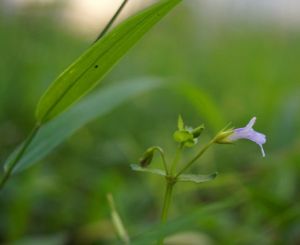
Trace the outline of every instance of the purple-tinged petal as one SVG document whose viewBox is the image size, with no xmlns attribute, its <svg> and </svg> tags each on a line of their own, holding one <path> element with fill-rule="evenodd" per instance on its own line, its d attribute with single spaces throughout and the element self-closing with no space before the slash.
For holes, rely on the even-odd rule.
<svg viewBox="0 0 300 245">
<path fill-rule="evenodd" d="M 265 158 L 265 152 L 262 145 L 260 144 L 258 144 L 261 150 L 263 158 L 264 156 Z"/>
<path fill-rule="evenodd" d="M 249 122 L 246 127 L 247 128 L 253 128 L 254 125 L 256 121 L 256 117 L 253 117 Z"/>
<path fill-rule="evenodd" d="M 257 132 L 252 128 L 256 121 L 256 117 L 253 117 L 247 125 L 246 127 L 242 128 L 238 128 L 233 130 L 233 132 L 228 138 L 229 141 L 235 141 L 241 139 L 247 139 L 252 141 L 259 145 L 261 149 L 263 157 L 265 156 L 265 153 L 262 145 L 266 142 L 266 137 L 264 134 Z"/>
</svg>

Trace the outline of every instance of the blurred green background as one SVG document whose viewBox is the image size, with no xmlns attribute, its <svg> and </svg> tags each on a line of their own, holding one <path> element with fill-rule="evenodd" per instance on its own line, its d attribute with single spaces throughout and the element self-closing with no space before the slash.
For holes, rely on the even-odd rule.
<svg viewBox="0 0 300 245">
<path fill-rule="evenodd" d="M 160 214 L 164 184 L 161 178 L 131 171 L 128 164 L 136 162 L 147 147 L 158 144 L 166 150 L 168 159 L 172 159 L 176 146 L 172 138 L 178 114 L 182 114 L 187 124 L 193 126 L 205 123 L 206 129 L 198 147 L 231 121 L 236 127 L 244 126 L 252 116 L 257 116 L 256 130 L 267 134 L 266 158 L 262 158 L 258 146 L 249 142 L 239 142 L 234 145 L 215 145 L 194 168 L 195 172 L 204 174 L 218 171 L 219 175 L 216 180 L 200 185 L 186 183 L 176 186 L 170 219 L 180 219 L 189 215 L 195 217 L 179 229 L 181 233 L 187 233 L 186 241 L 196 239 L 196 244 L 300 244 L 300 234 L 299 176 L 300 170 L 300 87 L 299 83 L 300 29 L 294 26 L 290 28 L 271 21 L 253 21 L 249 18 L 236 18 L 221 20 L 207 19 L 207 13 L 196 2 L 180 5 L 141 40 L 104 80 L 103 87 L 129 80 L 152 76 L 165 79 L 165 84 L 157 89 L 144 93 L 84 127 L 41 162 L 11 179 L 5 189 L 0 195 L 0 243 L 34 244 L 111 244 L 117 240 L 110 218 L 110 212 L 106 198 L 107 193 L 113 194 L 120 213 L 131 236 L 141 234 L 157 224 Z M 0 3 L 0 161 L 4 161 L 9 154 L 26 136 L 34 123 L 34 110 L 39 97 L 55 77 L 86 49 L 97 35 L 82 36 L 69 28 L 57 16 L 63 5 L 31 5 L 15 11 Z M 212 212 L 204 207 L 221 203 L 231 200 L 225 207 Z M 190 157 L 195 150 L 187 150 L 186 159 Z M 158 158 L 153 166 L 159 166 Z"/>
</svg>

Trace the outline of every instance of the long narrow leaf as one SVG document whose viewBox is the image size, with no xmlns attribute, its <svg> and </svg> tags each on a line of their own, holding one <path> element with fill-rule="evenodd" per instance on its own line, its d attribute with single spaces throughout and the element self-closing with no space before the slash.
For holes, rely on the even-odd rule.
<svg viewBox="0 0 300 245">
<path fill-rule="evenodd" d="M 122 58 L 131 47 L 153 26 L 175 6 L 182 0 L 163 0 L 139 13 L 125 21 L 97 42 L 85 53 L 76 61 L 72 64 L 55 80 L 42 97 L 37 108 L 36 113 L 37 121 L 42 124 L 54 118 L 83 96 L 96 85 L 113 66 L 116 62 Z"/>
<path fill-rule="evenodd" d="M 73 108 L 42 127 L 32 142 L 17 166 L 13 172 L 17 172 L 30 166 L 40 160 L 52 151 L 57 146 L 90 121 L 109 112 L 127 100 L 142 93 L 158 87 L 161 83 L 158 79 L 151 78 L 143 78 L 135 81 L 118 83 L 118 84 L 105 89 L 101 89 L 100 91 L 93 94 L 75 106 Z M 16 149 L 8 159 L 5 164 L 5 169 L 8 168 L 17 151 Z"/>
<path fill-rule="evenodd" d="M 187 182 L 197 183 L 197 184 L 205 182 L 210 181 L 216 178 L 218 174 L 217 172 L 214 173 L 206 175 L 192 174 L 183 174 L 178 177 L 178 181 Z"/>
</svg>

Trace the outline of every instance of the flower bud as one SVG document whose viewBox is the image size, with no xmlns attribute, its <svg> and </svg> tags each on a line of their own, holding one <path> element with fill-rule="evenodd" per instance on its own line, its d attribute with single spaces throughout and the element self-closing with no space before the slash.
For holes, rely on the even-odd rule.
<svg viewBox="0 0 300 245">
<path fill-rule="evenodd" d="M 234 131 L 230 129 L 231 130 L 223 131 L 219 132 L 216 136 L 214 140 L 215 143 L 222 144 L 231 144 L 232 142 L 229 138 L 229 136 L 233 134 L 234 132 Z"/>
<path fill-rule="evenodd" d="M 143 155 L 139 160 L 140 165 L 144 168 L 150 165 L 152 161 L 155 149 L 154 147 L 150 147 L 152 148 L 147 149 Z"/>
<path fill-rule="evenodd" d="M 203 124 L 198 127 L 192 130 L 193 138 L 198 138 L 201 134 L 204 129 L 205 128 Z"/>
</svg>

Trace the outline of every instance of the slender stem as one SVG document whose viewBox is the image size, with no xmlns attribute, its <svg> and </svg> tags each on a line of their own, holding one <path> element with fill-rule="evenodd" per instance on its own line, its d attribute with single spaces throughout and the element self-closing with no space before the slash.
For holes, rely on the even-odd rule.
<svg viewBox="0 0 300 245">
<path fill-rule="evenodd" d="M 164 151 L 159 147 L 157 146 L 152 147 L 159 152 L 164 166 L 166 173 L 167 177 L 169 174 L 169 172 L 167 163 L 164 155 Z"/>
<path fill-rule="evenodd" d="M 169 209 L 171 202 L 173 189 L 174 185 L 176 182 L 176 178 L 173 177 L 175 171 L 178 163 L 180 161 L 181 155 L 184 145 L 182 144 L 180 144 L 177 149 L 174 160 L 171 166 L 171 170 L 169 175 L 167 171 L 166 178 L 166 188 L 164 198 L 163 207 L 161 217 L 161 224 L 165 224 L 167 220 L 168 216 Z M 163 245 L 164 239 L 165 238 L 163 238 L 159 240 L 157 244 L 159 245 Z"/>
<path fill-rule="evenodd" d="M 202 156 L 211 145 L 215 142 L 215 138 L 213 139 L 203 147 L 195 157 L 191 160 L 176 174 L 175 178 L 179 177 L 182 173 L 186 171 L 196 160 Z"/>
<path fill-rule="evenodd" d="M 94 43 L 96 42 L 104 36 L 115 21 L 116 19 L 119 15 L 129 0 L 124 0 L 123 2 L 113 16 L 107 24 L 99 35 L 94 42 Z"/>
<path fill-rule="evenodd" d="M 107 198 L 111 211 L 111 216 L 112 222 L 117 233 L 121 240 L 122 240 L 124 244 L 130 244 L 130 239 L 127 231 L 117 210 L 116 207 L 113 196 L 109 193 L 108 195 L 107 193 Z"/>
<path fill-rule="evenodd" d="M 175 171 L 179 161 L 180 161 L 181 155 L 183 148 L 184 145 L 182 144 L 180 144 L 177 149 L 174 160 L 171 167 L 171 174 L 174 174 Z"/>
<path fill-rule="evenodd" d="M 40 126 L 38 125 L 34 127 L 34 128 L 22 146 L 19 150 L 15 157 L 9 165 L 7 170 L 4 173 L 3 177 L 0 182 L 0 189 L 1 191 L 10 177 L 14 169 L 15 168 L 30 145 L 35 136 L 38 132 L 40 128 Z"/>
<path fill-rule="evenodd" d="M 165 223 L 167 221 L 168 213 L 171 201 L 172 194 L 174 183 L 169 183 L 168 181 L 166 188 L 164 199 L 164 202 L 162 212 L 161 219 L 161 223 Z"/>
<path fill-rule="evenodd" d="M 165 192 L 164 199 L 163 207 L 161 217 L 161 224 L 165 224 L 167 220 L 168 216 L 169 208 L 171 203 L 173 188 L 175 183 L 176 183 L 173 178 L 168 178 L 167 176 L 166 183 L 166 188 Z M 158 241 L 158 245 L 163 245 L 163 243 L 164 239 L 162 237 L 162 239 Z"/>
</svg>

